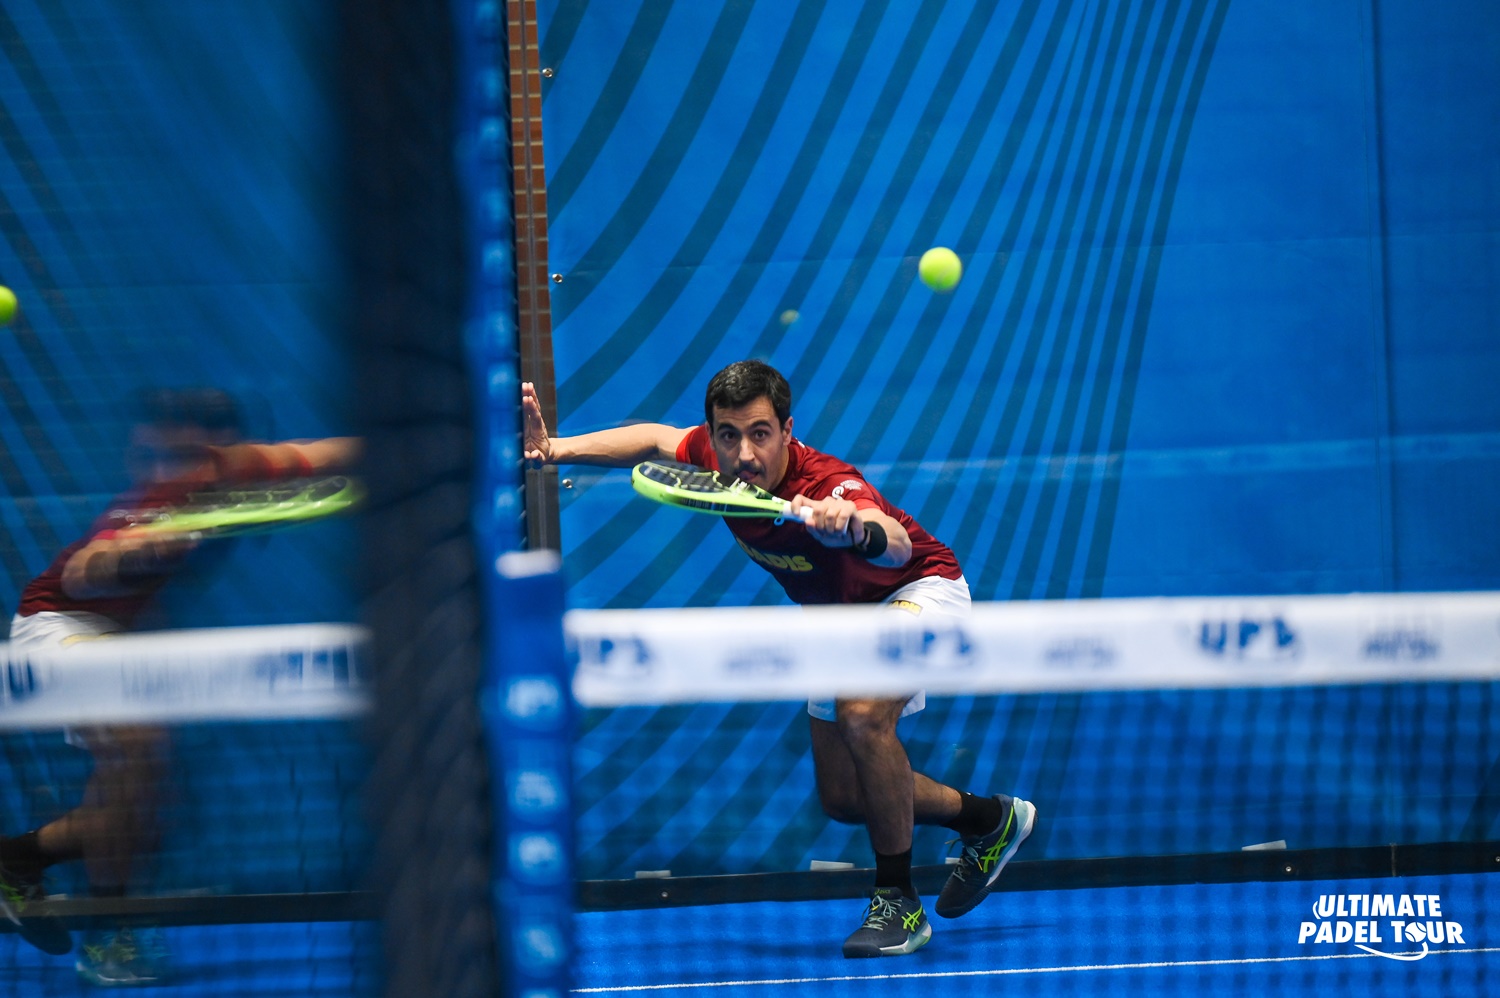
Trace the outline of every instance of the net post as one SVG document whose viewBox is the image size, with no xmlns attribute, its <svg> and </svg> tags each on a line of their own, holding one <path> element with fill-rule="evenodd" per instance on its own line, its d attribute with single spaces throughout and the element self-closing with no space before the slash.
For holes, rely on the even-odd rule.
<svg viewBox="0 0 1500 998">
<path fill-rule="evenodd" d="M 574 713 L 563 628 L 564 588 L 560 557 L 551 550 L 504 553 L 494 561 L 486 619 L 491 623 L 481 693 L 481 710 L 490 762 L 495 819 L 492 892 L 505 994 L 530 998 L 563 998 L 569 993 L 572 950 L 573 842 L 571 795 L 571 759 Z"/>
</svg>

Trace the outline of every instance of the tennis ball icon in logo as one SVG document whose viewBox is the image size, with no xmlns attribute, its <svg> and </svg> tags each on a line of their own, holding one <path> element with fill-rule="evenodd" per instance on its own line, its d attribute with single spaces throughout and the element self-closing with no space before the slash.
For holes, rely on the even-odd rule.
<svg viewBox="0 0 1500 998">
<path fill-rule="evenodd" d="M 954 251 L 945 247 L 933 247 L 921 255 L 918 265 L 918 274 L 923 283 L 935 292 L 944 293 L 951 292 L 957 285 L 962 275 L 962 263 Z"/>
</svg>

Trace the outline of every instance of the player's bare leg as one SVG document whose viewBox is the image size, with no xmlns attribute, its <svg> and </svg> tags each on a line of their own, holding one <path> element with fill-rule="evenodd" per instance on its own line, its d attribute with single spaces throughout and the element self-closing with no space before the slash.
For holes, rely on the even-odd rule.
<svg viewBox="0 0 1500 998">
<path fill-rule="evenodd" d="M 158 836 L 157 820 L 158 802 L 165 774 L 168 739 L 165 729 L 141 726 L 129 726 L 91 732 L 88 741 L 97 765 L 86 786 L 83 805 L 70 815 L 78 825 L 73 833 L 82 844 L 84 860 L 93 889 L 100 894 L 124 894 L 133 885 L 139 863 L 155 852 Z"/>
<path fill-rule="evenodd" d="M 915 951 L 928 941 L 932 930 L 911 882 L 911 843 L 918 798 L 917 779 L 895 729 L 906 700 L 839 700 L 836 706 L 834 723 L 812 718 L 813 749 L 818 790 L 825 810 L 834 818 L 864 822 L 876 855 L 876 881 L 862 925 L 843 943 L 845 957 L 900 955 Z M 946 801 L 946 789 L 923 777 L 921 798 L 924 809 L 958 809 L 958 794 Z"/>
<path fill-rule="evenodd" d="M 90 732 L 87 739 L 97 766 L 85 790 L 83 805 L 66 817 L 74 823 L 69 832 L 80 842 L 92 892 L 102 896 L 124 896 L 142 877 L 141 865 L 153 859 L 159 840 L 158 809 L 165 775 L 169 740 L 165 729 L 132 725 Z M 165 957 L 155 928 L 126 924 L 114 929 L 96 929 L 86 934 L 78 971 L 88 982 L 106 986 L 141 986 L 162 981 Z"/>
<path fill-rule="evenodd" d="M 913 900 L 916 896 L 910 876 L 913 825 L 940 825 L 958 832 L 963 851 L 937 903 L 938 914 L 956 918 L 975 907 L 990 891 L 1000 872 L 1033 828 L 1037 809 L 1028 802 L 1002 794 L 981 798 L 958 790 L 911 770 L 909 759 L 894 730 L 905 701 L 837 701 L 835 723 L 811 718 L 812 745 L 818 792 L 825 813 L 840 822 L 867 824 L 877 861 L 877 890 L 893 884 Z M 900 786 L 903 774 L 908 781 L 910 810 L 902 810 Z M 903 823 L 897 816 L 909 813 L 912 821 Z"/>
<path fill-rule="evenodd" d="M 836 722 L 810 717 L 813 746 L 813 772 L 817 782 L 817 797 L 829 818 L 853 825 L 867 824 L 867 808 L 852 753 Z M 913 825 L 945 825 L 958 815 L 962 796 L 959 791 L 912 769 L 904 748 L 895 737 L 895 728 L 892 722 L 890 735 L 900 753 L 901 764 L 912 782 L 911 807 Z M 910 848 L 911 826 L 907 823 L 904 848 Z"/>
<path fill-rule="evenodd" d="M 876 855 L 898 854 L 911 849 L 914 815 L 914 781 L 908 757 L 896 734 L 896 722 L 904 705 L 904 700 L 844 700 L 837 703 L 837 728 L 852 759 L 857 783 L 865 805 L 865 824 Z"/>
<path fill-rule="evenodd" d="M 88 871 L 91 891 L 104 896 L 123 895 L 137 872 L 138 861 L 155 851 L 157 836 L 157 804 L 165 763 L 166 731 L 155 727 L 129 727 L 78 731 L 95 761 L 79 806 L 33 832 L 0 840 L 0 916 L 14 924 L 23 937 L 48 953 L 63 954 L 72 948 L 71 936 L 56 917 L 38 914 L 37 903 L 44 898 L 43 875 L 52 864 L 82 859 Z M 89 940 L 105 934 L 91 929 L 78 968 L 97 984 L 144 984 L 160 978 L 158 973 L 142 971 L 142 947 L 131 941 L 129 962 L 103 953 L 108 947 Z"/>
</svg>

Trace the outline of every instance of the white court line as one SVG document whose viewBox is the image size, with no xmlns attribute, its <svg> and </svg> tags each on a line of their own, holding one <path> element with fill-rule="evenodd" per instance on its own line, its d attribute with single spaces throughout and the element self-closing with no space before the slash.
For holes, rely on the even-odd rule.
<svg viewBox="0 0 1500 998">
<path fill-rule="evenodd" d="M 768 985 L 780 985 L 911 979 L 926 979 L 1121 970 L 1228 966 L 1351 959 L 1372 959 L 1372 955 L 1360 953 L 1186 961 L 1168 961 L 1099 965 L 1090 965 L 873 975 L 864 975 L 643 985 L 573 989 L 574 994 L 619 993 L 687 988 L 714 988 Z M 1454 950 L 1430 950 L 1428 956 L 1500 952 L 1500 946 Z"/>
</svg>

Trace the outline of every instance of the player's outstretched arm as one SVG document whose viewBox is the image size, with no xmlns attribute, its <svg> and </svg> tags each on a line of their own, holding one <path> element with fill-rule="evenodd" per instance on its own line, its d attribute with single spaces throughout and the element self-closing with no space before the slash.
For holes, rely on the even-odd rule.
<svg viewBox="0 0 1500 998">
<path fill-rule="evenodd" d="M 61 586 L 66 596 L 80 600 L 110 598 L 133 593 L 179 570 L 198 542 L 194 536 L 166 533 L 142 537 L 111 529 L 99 532 L 69 556 L 61 571 Z M 238 483 L 280 480 L 351 471 L 360 459 L 364 442 L 355 436 L 268 443 L 245 443 L 203 447 L 200 461 L 171 483 L 158 483 L 182 489 L 221 487 Z"/>
<path fill-rule="evenodd" d="M 622 467 L 630 467 L 649 459 L 674 460 L 677 448 L 689 431 L 657 423 L 642 423 L 567 437 L 553 437 L 548 432 L 534 388 L 531 383 L 522 383 L 523 439 L 523 458 L 535 466 L 570 463 Z"/>
<path fill-rule="evenodd" d="M 235 482 L 282 479 L 344 472 L 352 470 L 359 460 L 362 452 L 362 439 L 355 437 L 332 437 L 328 438 L 268 443 L 241 443 L 211 448 L 215 479 L 221 482 Z"/>
</svg>

